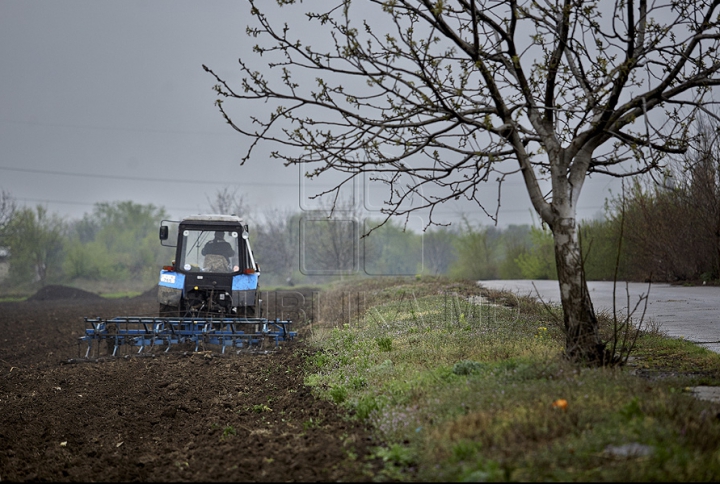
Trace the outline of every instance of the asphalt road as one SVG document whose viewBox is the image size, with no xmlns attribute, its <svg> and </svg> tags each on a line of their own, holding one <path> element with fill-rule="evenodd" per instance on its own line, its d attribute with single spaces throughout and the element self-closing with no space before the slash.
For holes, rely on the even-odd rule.
<svg viewBox="0 0 720 484">
<path fill-rule="evenodd" d="M 654 324 L 670 337 L 684 338 L 715 352 L 720 354 L 720 286 L 698 286 L 690 287 L 661 284 L 625 283 L 617 283 L 615 302 L 618 315 L 626 315 L 629 307 L 633 309 L 643 295 L 648 295 L 646 312 L 642 324 Z M 559 304 L 560 291 L 557 281 L 539 280 L 491 280 L 478 283 L 490 289 L 503 289 L 517 294 L 538 297 L 551 304 Z M 589 281 L 588 285 L 596 312 L 613 310 L 613 282 Z M 631 316 L 635 322 L 639 320 L 643 310 L 641 303 L 636 312 Z"/>
</svg>

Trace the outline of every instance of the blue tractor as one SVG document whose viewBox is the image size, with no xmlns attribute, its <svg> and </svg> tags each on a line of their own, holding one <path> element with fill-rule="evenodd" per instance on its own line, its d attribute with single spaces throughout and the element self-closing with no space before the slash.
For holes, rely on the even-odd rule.
<svg viewBox="0 0 720 484">
<path fill-rule="evenodd" d="M 269 320 L 262 317 L 261 302 L 258 283 L 260 271 L 250 246 L 248 227 L 237 215 L 192 215 L 179 221 L 162 220 L 158 234 L 162 245 L 175 248 L 175 257 L 171 265 L 161 268 L 158 286 L 159 316 L 118 317 L 110 319 L 85 318 L 86 330 L 81 340 L 87 342 L 86 359 L 90 354 L 95 340 L 99 343 L 95 347 L 99 354 L 101 341 L 107 342 L 108 351 L 115 357 L 119 348 L 126 346 L 137 346 L 139 350 L 163 348 L 166 352 L 178 345 L 189 343 L 197 350 L 208 345 L 221 348 L 223 354 L 227 348 L 239 351 L 248 348 L 265 347 L 269 341 L 277 347 L 280 342 L 293 339 L 296 333 L 288 329 L 292 321 Z"/>
</svg>

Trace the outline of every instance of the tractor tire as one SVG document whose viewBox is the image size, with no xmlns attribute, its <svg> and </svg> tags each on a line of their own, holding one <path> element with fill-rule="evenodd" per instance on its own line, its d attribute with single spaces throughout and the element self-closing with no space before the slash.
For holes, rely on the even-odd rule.
<svg viewBox="0 0 720 484">
<path fill-rule="evenodd" d="M 159 309 L 159 316 L 162 317 L 172 317 L 179 316 L 179 308 L 175 306 L 166 305 L 164 304 L 160 304 Z"/>
<path fill-rule="evenodd" d="M 237 307 L 236 315 L 239 317 L 248 318 L 254 318 L 255 316 L 255 307 L 253 306 L 244 306 L 242 307 Z"/>
</svg>

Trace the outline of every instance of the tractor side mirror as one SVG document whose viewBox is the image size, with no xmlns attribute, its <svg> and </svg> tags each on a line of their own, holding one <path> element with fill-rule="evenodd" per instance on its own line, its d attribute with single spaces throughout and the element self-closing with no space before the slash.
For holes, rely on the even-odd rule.
<svg viewBox="0 0 720 484">
<path fill-rule="evenodd" d="M 160 226 L 159 233 L 159 237 L 160 241 L 167 240 L 169 235 L 169 230 L 168 226 Z"/>
</svg>

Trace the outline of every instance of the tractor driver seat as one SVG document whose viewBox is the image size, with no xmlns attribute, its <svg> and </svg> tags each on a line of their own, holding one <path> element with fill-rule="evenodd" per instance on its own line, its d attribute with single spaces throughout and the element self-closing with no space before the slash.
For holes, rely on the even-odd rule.
<svg viewBox="0 0 720 484">
<path fill-rule="evenodd" d="M 229 272 L 229 262 L 227 258 L 222 255 L 213 254 L 209 254 L 205 256 L 203 265 L 205 271 L 212 272 Z"/>
</svg>

